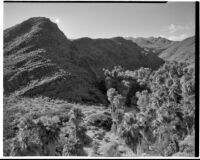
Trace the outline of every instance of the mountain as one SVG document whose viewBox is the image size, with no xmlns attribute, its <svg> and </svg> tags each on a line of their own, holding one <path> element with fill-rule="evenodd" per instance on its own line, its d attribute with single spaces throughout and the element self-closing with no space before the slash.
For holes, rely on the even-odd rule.
<svg viewBox="0 0 200 160">
<path fill-rule="evenodd" d="M 125 38 L 132 41 L 135 43 L 146 50 L 147 51 L 152 52 L 157 55 L 161 58 L 165 60 L 169 60 L 169 61 L 173 60 L 187 62 L 190 64 L 194 65 L 195 59 L 195 36 L 184 39 L 183 41 L 171 41 L 165 38 L 159 37 L 152 37 L 146 38 L 140 37 L 136 38 L 130 37 Z"/>
<path fill-rule="evenodd" d="M 165 60 L 173 60 L 187 62 L 190 64 L 194 64 L 195 62 L 195 36 L 184 39 L 183 41 L 177 42 L 165 50 L 160 53 L 159 56 L 161 58 Z"/>
<path fill-rule="evenodd" d="M 161 52 L 165 50 L 171 46 L 175 43 L 176 43 L 175 41 L 171 41 L 165 38 L 161 37 L 147 37 L 149 38 L 139 37 L 136 38 L 132 37 L 128 37 L 125 39 L 133 41 L 135 43 L 146 50 L 149 51 L 153 52 L 153 53 L 158 55 Z"/>
<path fill-rule="evenodd" d="M 4 31 L 4 94 L 7 95 L 13 94 L 18 96 L 34 96 L 41 95 L 53 98 L 66 99 L 70 101 L 79 102 L 106 103 L 106 98 L 103 80 L 104 79 L 103 75 L 102 68 L 112 69 L 115 65 L 120 65 L 127 69 L 133 70 L 142 66 L 156 69 L 163 64 L 163 60 L 156 56 L 155 54 L 149 53 L 131 41 L 120 37 L 116 37 L 109 39 L 92 39 L 87 37 L 74 40 L 69 40 L 55 23 L 51 22 L 50 19 L 43 17 L 35 17 L 27 20 Z"/>
</svg>

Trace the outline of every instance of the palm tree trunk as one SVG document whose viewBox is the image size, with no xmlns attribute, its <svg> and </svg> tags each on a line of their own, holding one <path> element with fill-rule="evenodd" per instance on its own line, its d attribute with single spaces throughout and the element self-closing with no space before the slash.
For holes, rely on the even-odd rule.
<svg viewBox="0 0 200 160">
<path fill-rule="evenodd" d="M 77 128 L 79 127 L 75 126 L 75 139 L 77 139 L 77 133 L 78 129 Z"/>
</svg>

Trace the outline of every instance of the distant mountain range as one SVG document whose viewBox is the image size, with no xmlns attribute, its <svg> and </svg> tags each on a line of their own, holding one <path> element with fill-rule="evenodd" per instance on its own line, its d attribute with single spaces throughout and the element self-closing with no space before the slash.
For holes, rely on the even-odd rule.
<svg viewBox="0 0 200 160">
<path fill-rule="evenodd" d="M 146 50 L 130 40 L 121 37 L 117 37 L 109 39 L 98 39 L 84 38 L 73 40 L 68 39 L 55 23 L 51 22 L 48 18 L 40 17 L 35 17 L 27 20 L 4 31 L 4 94 L 8 95 L 12 94 L 26 96 L 34 96 L 41 95 L 53 98 L 68 99 L 66 100 L 78 102 L 106 103 L 106 98 L 103 80 L 104 79 L 102 69 L 105 68 L 111 69 L 116 65 L 120 65 L 127 69 L 134 70 L 143 66 L 156 69 L 165 62 L 155 54 Z"/>
<path fill-rule="evenodd" d="M 195 63 L 195 38 L 194 36 L 183 40 L 184 41 L 177 42 L 173 44 L 173 45 L 169 47 L 165 50 L 160 53 L 159 56 L 161 58 L 167 60 L 171 60 L 182 61 L 187 62 L 191 64 Z"/>
<path fill-rule="evenodd" d="M 154 53 L 164 60 L 167 60 L 172 61 L 170 60 L 182 61 L 187 62 L 191 64 L 194 64 L 195 60 L 195 36 L 184 39 L 183 41 L 171 41 L 165 38 L 159 37 L 156 38 L 154 37 L 145 38 L 141 37 L 136 38 L 128 37 L 126 39 L 130 40 L 137 44 L 141 47 L 148 51 L 150 51 Z"/>
<path fill-rule="evenodd" d="M 141 47 L 148 51 L 152 51 L 154 53 L 158 55 L 158 54 L 171 46 L 175 43 L 176 43 L 175 41 L 171 41 L 165 38 L 161 37 L 150 37 L 146 38 L 142 37 L 132 38 L 134 37 L 127 37 L 126 39 L 130 40 L 137 44 Z"/>
</svg>

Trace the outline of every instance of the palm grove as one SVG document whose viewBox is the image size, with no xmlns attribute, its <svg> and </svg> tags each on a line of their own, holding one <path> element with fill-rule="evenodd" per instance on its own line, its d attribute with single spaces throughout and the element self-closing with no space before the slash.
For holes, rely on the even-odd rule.
<svg viewBox="0 0 200 160">
<path fill-rule="evenodd" d="M 141 67 L 140 69 L 134 71 L 126 70 L 120 66 L 116 66 L 111 70 L 103 69 L 105 77 L 105 84 L 112 122 L 112 126 L 109 130 L 121 139 L 135 154 L 144 153 L 149 153 L 149 155 L 171 156 L 180 155 L 185 155 L 194 156 L 194 145 L 190 145 L 189 141 L 194 138 L 195 128 L 195 72 L 193 68 L 189 68 L 187 63 L 172 61 L 174 62 L 167 62 L 155 71 L 148 68 Z M 73 107 L 70 112 L 63 112 L 62 116 L 58 115 L 49 116 L 47 115 L 37 115 L 30 113 L 27 117 L 23 117 L 17 127 L 16 132 L 11 141 L 5 149 L 4 155 L 17 156 L 35 155 L 42 156 L 77 156 L 84 155 L 83 146 L 89 143 L 86 133 L 88 125 L 83 121 L 84 115 L 80 107 Z M 126 112 L 126 108 L 132 108 L 132 112 Z"/>
</svg>

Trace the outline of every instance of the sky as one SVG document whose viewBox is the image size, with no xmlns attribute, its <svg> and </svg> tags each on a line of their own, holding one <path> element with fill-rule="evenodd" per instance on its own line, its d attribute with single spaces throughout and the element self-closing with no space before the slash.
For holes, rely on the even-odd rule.
<svg viewBox="0 0 200 160">
<path fill-rule="evenodd" d="M 182 40 L 195 34 L 195 2 L 169 2 L 167 3 L 119 3 L 4 3 L 4 29 L 20 23 L 25 20 L 31 17 L 36 17 L 38 16 L 50 18 L 53 22 L 57 23 L 59 28 L 63 31 L 66 36 L 71 39 L 75 39 L 83 37 L 98 38 L 108 38 L 120 36 L 125 37 L 148 37 L 152 36 L 156 37 L 160 36 L 172 40 Z"/>
</svg>

